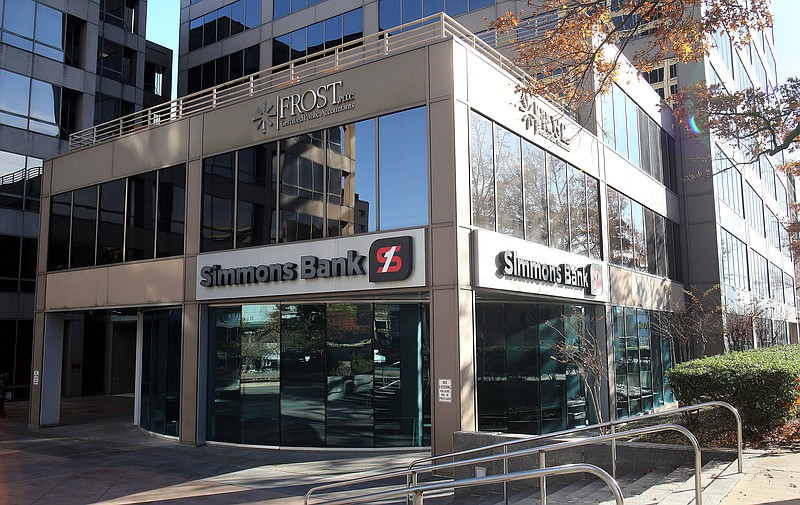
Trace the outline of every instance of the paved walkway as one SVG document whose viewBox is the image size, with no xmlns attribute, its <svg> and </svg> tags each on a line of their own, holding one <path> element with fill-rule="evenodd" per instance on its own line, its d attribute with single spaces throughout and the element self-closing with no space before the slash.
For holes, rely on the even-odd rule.
<svg viewBox="0 0 800 505">
<path fill-rule="evenodd" d="M 283 505 L 303 504 L 302 497 L 309 487 L 338 476 L 384 468 L 403 468 L 409 461 L 428 454 L 423 452 L 386 453 L 382 452 L 286 451 L 218 446 L 190 447 L 147 435 L 130 423 L 131 399 L 101 397 L 97 399 L 64 400 L 62 407 L 62 426 L 38 430 L 27 428 L 27 403 L 15 402 L 6 405 L 10 418 L 0 419 L 0 505 L 140 504 L 230 504 L 241 503 Z M 721 505 L 763 504 L 782 505 L 800 505 L 800 447 L 793 450 L 767 451 L 723 500 Z"/>
<path fill-rule="evenodd" d="M 120 407 L 133 400 L 113 398 L 110 402 L 94 403 L 84 400 L 67 400 L 62 403 L 62 427 L 30 430 L 27 426 L 27 403 L 6 403 L 10 418 L 0 419 L 0 505 L 64 505 L 93 503 L 114 504 L 228 504 L 243 503 L 281 505 L 303 504 L 302 497 L 310 486 L 337 476 L 388 467 L 403 467 L 411 460 L 426 456 L 428 452 L 399 452 L 285 451 L 218 446 L 190 447 L 145 434 L 129 422 L 130 416 L 120 417 Z"/>
</svg>

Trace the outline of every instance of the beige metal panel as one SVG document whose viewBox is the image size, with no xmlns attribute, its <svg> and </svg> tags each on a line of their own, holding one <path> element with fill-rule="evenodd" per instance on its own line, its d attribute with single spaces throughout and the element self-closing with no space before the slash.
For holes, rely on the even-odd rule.
<svg viewBox="0 0 800 505">
<path fill-rule="evenodd" d="M 453 286 L 457 284 L 458 280 L 458 259 L 455 246 L 457 242 L 456 227 L 432 227 L 430 231 L 431 241 L 431 245 L 430 254 L 432 263 L 431 274 L 431 282 L 433 286 Z"/>
<path fill-rule="evenodd" d="M 171 259 L 136 263 L 108 268 L 108 304 L 112 306 L 125 305 L 139 305 L 173 303 L 181 303 L 183 298 L 183 259 L 179 257 Z"/>
<path fill-rule="evenodd" d="M 174 258 L 165 260 L 141 262 L 119 265 L 53 273 L 47 275 L 47 288 L 44 302 L 46 311 L 97 308 L 109 306 L 129 306 L 174 303 L 181 303 L 183 292 L 183 258 Z"/>
<path fill-rule="evenodd" d="M 195 301 L 197 297 L 196 288 L 197 290 L 197 281 L 196 277 L 197 271 L 197 256 L 187 256 L 184 261 L 184 280 L 185 284 L 184 289 L 184 300 L 189 301 Z"/>
<path fill-rule="evenodd" d="M 186 158 L 189 133 L 189 120 L 182 120 L 173 122 L 126 137 L 121 138 L 113 143 L 114 148 L 113 173 L 110 179 L 123 177 L 155 168 L 161 168 L 184 162 Z"/>
<path fill-rule="evenodd" d="M 52 180 L 53 160 L 45 160 L 43 163 L 43 170 L 41 180 L 41 197 L 43 198 L 50 195 L 51 193 L 50 189 Z"/>
<path fill-rule="evenodd" d="M 97 145 L 52 159 L 52 177 L 50 194 L 57 194 L 69 190 L 80 188 L 108 180 L 112 178 L 113 143 L 109 142 Z"/>
<path fill-rule="evenodd" d="M 453 101 L 447 100 L 429 104 L 429 126 L 430 178 L 431 224 L 435 225 L 439 223 L 455 223 L 456 187 L 455 183 L 456 177 L 453 152 L 454 140 Z"/>
<path fill-rule="evenodd" d="M 44 324 L 45 314 L 42 312 L 35 312 L 34 317 L 32 351 L 32 363 L 31 361 L 32 372 L 37 371 L 41 374 L 42 369 L 44 346 Z M 41 409 L 41 376 L 40 381 L 38 385 L 31 379 L 28 419 L 28 426 L 38 427 Z"/>
<path fill-rule="evenodd" d="M 180 424 L 180 440 L 181 444 L 197 445 L 198 439 L 198 368 L 199 350 L 198 346 L 199 316 L 197 304 L 187 304 L 182 307 L 182 330 L 180 408 L 179 416 Z"/>
<path fill-rule="evenodd" d="M 451 43 L 445 43 L 443 44 L 436 44 L 429 47 L 429 59 L 430 99 L 434 100 L 452 95 L 453 85 L 453 52 L 456 45 Z"/>
<path fill-rule="evenodd" d="M 460 430 L 477 430 L 476 417 L 474 368 L 473 303 L 472 290 L 450 289 L 433 289 L 431 296 L 431 325 L 433 338 L 431 354 L 432 392 L 433 433 L 432 450 L 433 454 L 442 454 L 452 451 L 452 432 Z M 450 381 L 451 387 L 449 401 L 441 396 L 441 380 Z"/>
<path fill-rule="evenodd" d="M 427 50 L 423 48 L 343 71 L 332 73 L 325 77 L 294 85 L 285 89 L 219 108 L 205 114 L 203 137 L 203 154 L 207 155 L 231 150 L 284 137 L 337 125 L 424 103 L 426 99 L 428 84 L 425 78 L 427 63 Z M 353 94 L 352 98 L 337 105 L 330 101 L 321 109 L 315 109 L 314 112 L 326 115 L 277 127 L 281 118 L 268 115 L 280 110 L 278 99 L 316 90 L 340 81 L 336 87 L 338 96 Z M 261 130 L 253 118 L 263 116 L 274 124 Z M 355 107 L 333 113 L 333 110 L 344 105 Z M 266 111 L 259 115 L 259 109 Z M 307 98 L 311 100 L 313 96 L 309 94 Z M 285 120 L 291 119 L 285 114 Z"/>
<path fill-rule="evenodd" d="M 49 223 L 50 211 L 49 213 L 51 198 L 49 197 L 43 197 L 40 201 L 40 207 L 41 211 L 39 217 L 39 235 L 40 239 L 37 245 L 37 273 L 45 273 L 47 266 L 47 255 L 49 232 Z"/>
<path fill-rule="evenodd" d="M 186 217 L 184 242 L 186 255 L 191 255 L 199 253 L 199 248 L 201 231 L 202 183 L 202 163 L 199 159 L 187 163 L 186 211 Z"/>
<path fill-rule="evenodd" d="M 39 311 L 44 310 L 46 305 L 45 296 L 46 291 L 47 287 L 47 275 L 41 273 L 36 275 L 35 310 Z"/>
<path fill-rule="evenodd" d="M 195 159 L 202 156 L 203 115 L 189 118 L 190 124 L 189 143 L 188 154 L 188 159 Z"/>
<path fill-rule="evenodd" d="M 683 305 L 683 284 L 622 268 L 610 264 L 609 269 L 610 303 L 614 305 L 632 306 L 655 310 L 680 310 Z"/>
</svg>

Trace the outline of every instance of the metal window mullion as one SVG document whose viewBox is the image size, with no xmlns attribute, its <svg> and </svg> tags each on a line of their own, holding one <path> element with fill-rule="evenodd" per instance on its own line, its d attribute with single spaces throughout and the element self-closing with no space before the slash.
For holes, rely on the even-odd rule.
<svg viewBox="0 0 800 505">
<path fill-rule="evenodd" d="M 231 232 L 232 234 L 232 239 L 233 249 L 236 249 L 237 245 L 237 238 L 238 206 L 238 183 L 239 151 L 235 151 L 233 167 L 233 181 L 234 186 L 233 199 L 233 211 L 232 215 L 233 219 Z"/>
<path fill-rule="evenodd" d="M 153 258 L 157 258 L 157 251 L 158 243 L 157 245 L 158 233 L 159 205 L 160 183 L 161 171 L 157 169 L 156 174 L 155 187 L 154 208 L 153 223 L 154 227 L 153 232 Z"/>
<path fill-rule="evenodd" d="M 130 217 L 129 212 L 129 197 L 130 179 L 129 177 L 125 179 L 125 193 L 123 199 L 124 204 L 123 215 L 123 232 L 122 255 L 122 260 L 123 264 L 126 260 L 127 248 L 128 221 Z"/>
</svg>

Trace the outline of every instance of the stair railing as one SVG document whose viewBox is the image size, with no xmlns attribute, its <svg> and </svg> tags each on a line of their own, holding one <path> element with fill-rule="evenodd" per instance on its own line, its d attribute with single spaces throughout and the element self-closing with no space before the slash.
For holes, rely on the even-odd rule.
<svg viewBox="0 0 800 505">
<path fill-rule="evenodd" d="M 566 430 L 516 439 L 485 446 L 439 455 L 430 456 L 412 461 L 408 466 L 409 470 L 425 463 L 432 463 L 442 459 L 468 455 L 494 449 L 502 449 L 506 452 L 511 446 L 554 438 L 570 436 L 587 431 L 597 430 L 599 432 L 607 428 L 613 433 L 617 431 L 617 427 L 634 422 L 663 417 L 680 413 L 704 410 L 719 407 L 725 408 L 733 414 L 737 425 L 737 451 L 738 473 L 743 473 L 743 448 L 742 425 L 741 417 L 737 409 L 727 402 L 719 401 L 711 401 L 703 403 L 635 416 Z M 616 477 L 616 441 L 612 440 L 612 476 Z"/>
<path fill-rule="evenodd" d="M 701 456 L 699 444 L 695 436 L 685 427 L 672 424 L 661 425 L 639 428 L 623 432 L 613 433 L 587 438 L 554 443 L 548 445 L 468 459 L 436 464 L 420 468 L 409 468 L 392 472 L 375 474 L 313 487 L 305 495 L 304 504 L 308 505 L 310 497 L 316 492 L 393 478 L 406 477 L 407 483 L 405 488 L 407 500 L 414 494 L 408 490 L 419 488 L 418 477 L 419 473 L 428 473 L 470 465 L 474 465 L 504 460 L 504 472 L 497 475 L 497 483 L 504 483 L 504 503 L 507 503 L 507 480 L 503 480 L 503 476 L 515 475 L 507 472 L 507 459 L 534 455 L 538 455 L 541 470 L 546 463 L 544 453 L 552 451 L 623 438 L 664 431 L 676 431 L 686 436 L 694 449 L 695 485 L 696 505 L 702 505 L 701 484 Z M 546 475 L 541 475 L 541 505 L 546 505 Z M 441 489 L 457 487 L 459 481 L 441 482 Z M 324 503 L 328 505 L 348 503 L 363 503 L 359 501 L 334 501 Z M 404 495 L 401 493 L 393 495 L 395 497 Z"/>
<path fill-rule="evenodd" d="M 372 493 L 356 497 L 324 502 L 327 505 L 350 505 L 364 503 L 373 503 L 387 499 L 413 496 L 413 505 L 423 505 L 424 493 L 429 492 L 455 488 L 461 488 L 537 478 L 543 479 L 548 476 L 553 476 L 580 473 L 588 473 L 599 477 L 608 487 L 614 496 L 616 505 L 624 505 L 624 499 L 618 483 L 605 471 L 594 465 L 582 463 L 578 464 L 569 464 L 518 472 L 510 474 L 479 477 L 461 480 L 457 482 L 442 482 L 420 485 L 387 491 Z"/>
</svg>

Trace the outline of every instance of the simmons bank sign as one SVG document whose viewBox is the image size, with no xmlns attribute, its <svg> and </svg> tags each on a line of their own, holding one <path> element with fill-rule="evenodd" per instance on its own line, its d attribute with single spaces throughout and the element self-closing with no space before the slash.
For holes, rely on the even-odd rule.
<svg viewBox="0 0 800 505">
<path fill-rule="evenodd" d="M 197 277 L 198 281 L 197 300 L 350 291 L 425 285 L 425 247 L 424 230 L 413 230 L 399 234 L 385 234 L 345 237 L 309 242 L 302 242 L 202 255 L 198 257 Z"/>
</svg>

